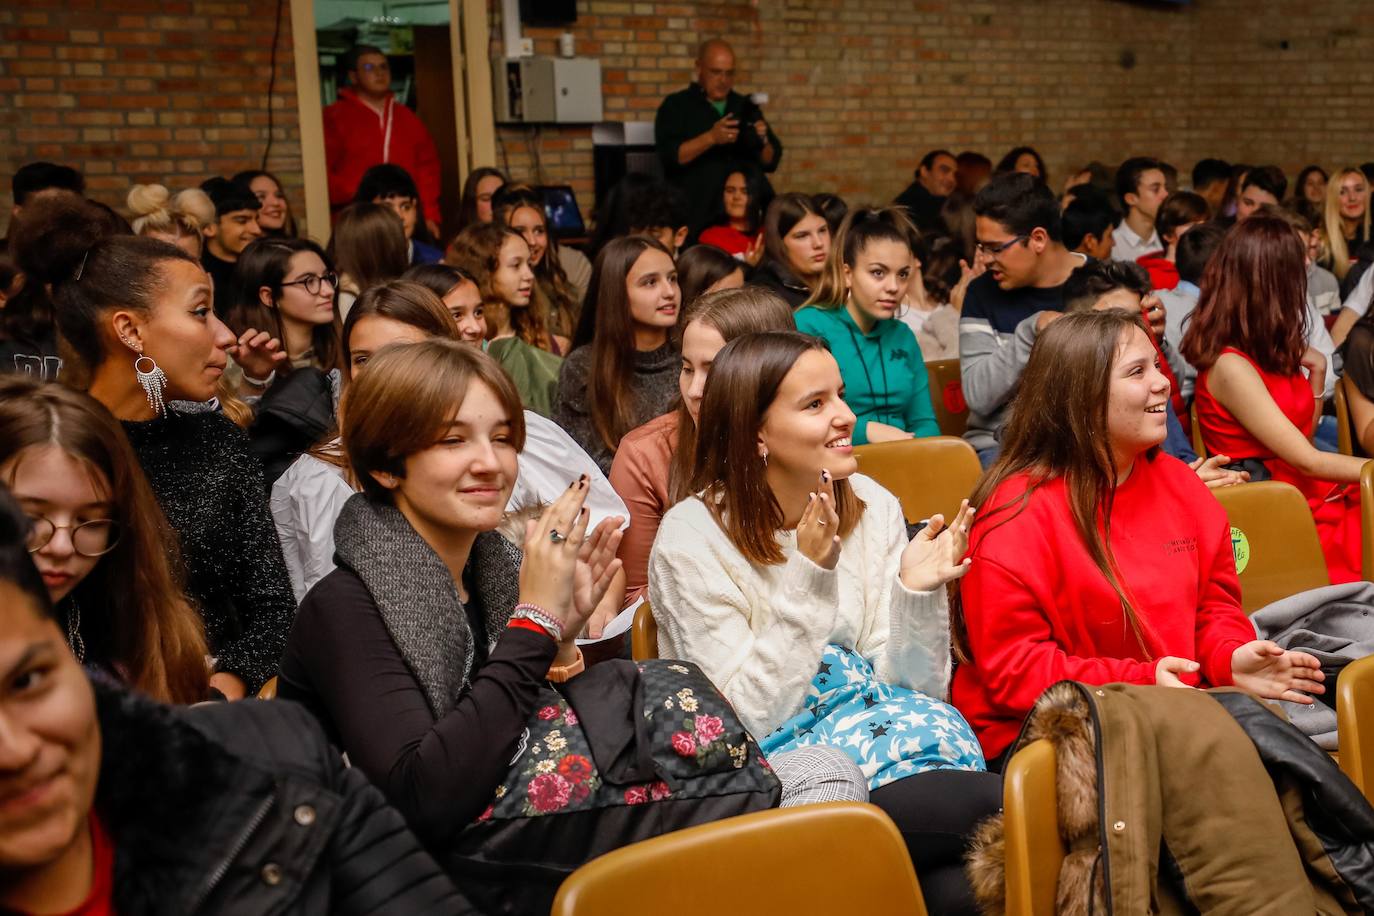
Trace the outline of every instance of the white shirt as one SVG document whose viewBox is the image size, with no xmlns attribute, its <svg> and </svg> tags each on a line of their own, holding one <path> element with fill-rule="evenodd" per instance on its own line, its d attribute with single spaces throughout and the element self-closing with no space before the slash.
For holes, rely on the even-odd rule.
<svg viewBox="0 0 1374 916">
<path fill-rule="evenodd" d="M 313 585 L 334 569 L 333 527 L 346 501 L 356 493 L 344 478 L 342 469 L 305 453 L 274 483 L 269 503 L 298 604 Z M 518 462 L 518 475 L 506 508 L 509 513 L 550 505 L 581 473 L 589 476 L 590 484 L 585 504 L 589 511 L 589 530 L 605 518 L 622 516 L 628 526 L 629 510 L 591 458 L 554 421 L 525 410 L 526 443 Z"/>
<path fill-rule="evenodd" d="M 721 690 L 753 734 L 765 735 L 800 710 L 826 644 L 842 645 L 874 663 L 875 673 L 886 683 L 909 687 L 936 699 L 945 699 L 950 675 L 949 610 L 944 587 L 927 592 L 911 592 L 898 577 L 901 556 L 908 541 L 898 500 L 873 480 L 858 474 L 848 478 L 853 490 L 867 505 L 856 528 L 843 540 L 836 569 L 824 570 L 796 549 L 795 531 L 780 532 L 777 537 L 786 561 L 769 567 L 753 564 L 736 549 L 700 498 L 685 499 L 664 516 L 652 549 L 649 570 L 649 597 L 658 628 L 660 655 L 695 662 Z"/>
<path fill-rule="evenodd" d="M 1374 298 L 1374 267 L 1366 269 L 1355 286 L 1342 304 L 1342 308 L 1352 311 L 1358 316 L 1363 317 L 1368 311 Z"/>
<path fill-rule="evenodd" d="M 1112 259 L 1134 263 L 1143 255 L 1159 251 L 1164 248 L 1152 225 L 1149 238 L 1141 238 L 1124 219 L 1114 228 L 1113 237 Z"/>
</svg>

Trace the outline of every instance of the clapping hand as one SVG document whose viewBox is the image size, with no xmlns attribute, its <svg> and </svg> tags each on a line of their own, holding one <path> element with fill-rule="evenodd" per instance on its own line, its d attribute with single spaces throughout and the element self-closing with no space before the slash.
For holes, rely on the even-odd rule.
<svg viewBox="0 0 1374 916">
<path fill-rule="evenodd" d="M 902 553 L 899 576 L 903 584 L 912 591 L 926 592 L 966 575 L 972 559 L 962 559 L 968 548 L 968 535 L 975 510 L 964 499 L 953 522 L 946 528 L 942 514 L 932 516 L 925 527 L 913 537 Z"/>
<path fill-rule="evenodd" d="M 579 552 L 574 578 L 574 601 L 579 613 L 589 617 L 600 604 L 612 580 L 621 567 L 621 562 L 616 556 L 623 533 L 621 527 L 625 518 L 617 516 L 603 519 L 586 539 Z M 585 518 L 587 511 L 584 507 L 582 511 Z"/>
<path fill-rule="evenodd" d="M 1308 653 L 1284 649 L 1269 640 L 1255 640 L 1241 646 L 1233 652 L 1231 664 L 1234 685 L 1259 697 L 1310 705 L 1315 702 L 1310 694 L 1322 695 L 1326 690 L 1321 683 L 1325 678 L 1318 659 Z"/>
<path fill-rule="evenodd" d="M 519 579 L 520 601 L 540 608 L 558 620 L 564 631 L 580 630 L 583 620 L 577 613 L 573 599 L 577 557 L 586 530 L 587 518 L 583 506 L 588 485 L 585 476 L 575 482 L 544 510 L 539 519 L 527 521 Z"/>
<path fill-rule="evenodd" d="M 1206 459 L 1198 458 L 1188 465 L 1209 489 L 1218 489 L 1250 481 L 1250 475 L 1248 471 L 1232 471 L 1223 466 L 1231 462 L 1230 456 L 1215 455 Z"/>
<path fill-rule="evenodd" d="M 1200 665 L 1195 661 L 1179 657 L 1165 656 L 1158 660 L 1155 670 L 1155 682 L 1157 686 L 1191 689 L 1192 685 L 1182 681 L 1181 676 L 1195 674 L 1200 669 Z"/>
<path fill-rule="evenodd" d="M 834 506 L 834 490 L 833 481 L 828 471 L 823 469 L 820 476 L 820 485 L 817 491 L 810 494 L 807 505 L 796 529 L 797 545 L 800 552 L 821 568 L 831 570 L 835 568 L 840 554 L 839 519 Z"/>
</svg>

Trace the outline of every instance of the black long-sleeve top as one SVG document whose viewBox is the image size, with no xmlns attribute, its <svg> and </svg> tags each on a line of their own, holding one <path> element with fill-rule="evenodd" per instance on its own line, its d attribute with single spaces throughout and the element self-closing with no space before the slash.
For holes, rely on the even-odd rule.
<svg viewBox="0 0 1374 916">
<path fill-rule="evenodd" d="M 202 613 L 210 649 L 217 658 L 216 669 L 241 677 L 251 694 L 276 673 L 295 611 L 294 597 L 265 494 L 261 466 L 249 453 L 246 434 L 218 411 L 185 414 L 170 411 L 162 418 L 123 425 L 166 517 L 178 535 L 187 574 L 187 591 Z"/>
<path fill-rule="evenodd" d="M 354 572 L 341 566 L 313 587 L 300 606 L 281 666 L 277 696 L 305 704 L 323 723 L 331 739 L 348 754 L 351 763 L 363 771 L 436 852 L 482 812 L 505 777 L 522 732 L 539 699 L 539 689 L 557 652 L 557 644 L 544 634 L 518 628 L 505 631 L 473 676 L 455 707 L 436 720 L 421 687 L 392 638 L 366 585 Z"/>
</svg>

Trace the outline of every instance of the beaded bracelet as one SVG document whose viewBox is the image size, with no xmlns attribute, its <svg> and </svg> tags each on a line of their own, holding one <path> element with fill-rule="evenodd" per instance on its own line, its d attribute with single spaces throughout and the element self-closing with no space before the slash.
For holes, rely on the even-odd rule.
<svg viewBox="0 0 1374 916">
<path fill-rule="evenodd" d="M 523 602 L 517 604 L 512 615 L 513 619 L 525 619 L 530 620 L 544 628 L 555 642 L 561 642 L 563 637 L 562 626 L 559 621 L 540 606 Z"/>
</svg>

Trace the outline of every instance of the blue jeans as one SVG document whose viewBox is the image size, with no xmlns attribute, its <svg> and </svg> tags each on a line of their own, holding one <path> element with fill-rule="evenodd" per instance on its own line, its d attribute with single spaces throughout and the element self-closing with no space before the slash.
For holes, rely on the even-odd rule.
<svg viewBox="0 0 1374 916">
<path fill-rule="evenodd" d="M 977 450 L 978 457 L 984 470 L 986 470 L 992 466 L 1000 455 L 1000 445 L 994 445 Z"/>
<path fill-rule="evenodd" d="M 1314 445 L 1321 451 L 1333 453 L 1338 452 L 1337 422 L 1333 416 L 1322 416 L 1319 420 L 1314 437 Z"/>
</svg>

